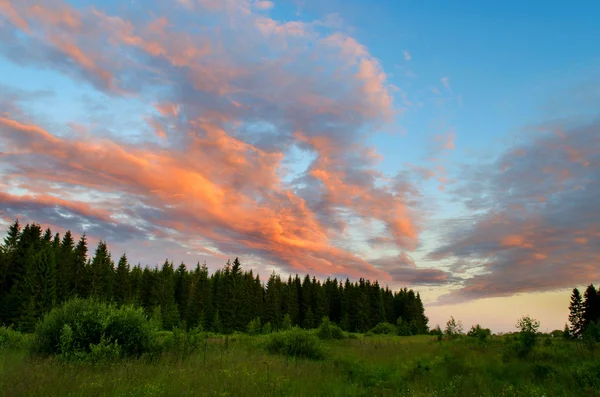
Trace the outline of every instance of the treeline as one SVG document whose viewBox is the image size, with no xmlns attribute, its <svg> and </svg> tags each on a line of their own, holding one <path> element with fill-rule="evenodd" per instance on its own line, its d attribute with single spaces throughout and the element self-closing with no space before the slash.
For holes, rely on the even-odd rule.
<svg viewBox="0 0 600 397">
<path fill-rule="evenodd" d="M 131 266 L 125 254 L 119 259 L 116 266 L 105 241 L 99 243 L 92 257 L 88 257 L 88 248 L 85 234 L 76 242 L 71 232 L 67 231 L 62 237 L 33 223 L 22 227 L 17 221 L 9 227 L 0 251 L 0 323 L 15 326 L 24 331 L 32 331 L 37 320 L 55 306 L 73 297 L 93 297 L 118 304 L 132 304 L 143 307 L 149 316 L 156 316 L 159 312 L 164 330 L 176 326 L 188 328 L 201 326 L 205 330 L 224 333 L 245 330 L 251 321 L 259 318 L 261 323 L 278 330 L 284 323 L 314 329 L 325 316 L 348 332 L 366 332 L 381 322 L 397 323 L 404 335 L 427 333 L 428 325 L 420 295 L 412 290 L 404 289 L 395 292 L 364 279 L 354 282 L 328 279 L 323 282 L 307 275 L 302 278 L 297 275 L 286 280 L 273 273 L 265 284 L 251 271 L 243 271 L 238 258 L 211 274 L 205 265 L 198 264 L 191 272 L 183 263 L 176 268 L 168 260 L 160 267 Z"/>
<path fill-rule="evenodd" d="M 582 338 L 588 334 L 596 339 L 600 333 L 600 291 L 597 291 L 592 283 L 585 290 L 583 297 L 577 288 L 573 289 L 569 309 L 569 318 L 570 328 L 567 324 L 565 327 L 565 334 L 569 334 L 572 337 L 578 339 Z"/>
</svg>

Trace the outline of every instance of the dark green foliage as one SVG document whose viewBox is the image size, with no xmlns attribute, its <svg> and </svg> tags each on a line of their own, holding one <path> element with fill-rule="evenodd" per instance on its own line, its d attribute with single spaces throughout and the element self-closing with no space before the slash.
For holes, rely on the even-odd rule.
<svg viewBox="0 0 600 397">
<path fill-rule="evenodd" d="M 584 326 L 584 321 L 583 317 L 584 311 L 584 307 L 582 299 L 579 291 L 576 287 L 572 292 L 570 304 L 569 309 L 570 312 L 569 317 L 569 322 L 571 325 L 570 330 L 570 334 L 575 338 L 580 338 L 583 332 Z"/>
<path fill-rule="evenodd" d="M 89 354 L 107 354 L 106 350 L 117 352 L 119 356 L 138 356 L 153 349 L 153 336 L 154 330 L 141 309 L 130 306 L 118 307 L 102 302 L 96 298 L 86 299 L 75 298 L 54 309 L 43 318 L 36 328 L 32 347 L 34 354 L 45 355 L 61 355 L 68 358 L 84 357 Z"/>
<path fill-rule="evenodd" d="M 439 325 L 436 326 L 436 327 L 429 331 L 431 332 L 428 332 L 432 335 L 438 336 L 442 336 L 443 335 L 443 331 L 441 329 Z"/>
<path fill-rule="evenodd" d="M 284 355 L 290 357 L 306 358 L 316 360 L 324 359 L 324 352 L 318 338 L 311 333 L 296 327 L 289 330 L 278 332 L 271 334 L 266 343 L 266 348 L 269 353 Z"/>
<path fill-rule="evenodd" d="M 392 324 L 384 322 L 378 324 L 369 331 L 370 333 L 380 335 L 393 335 L 398 333 L 398 331 L 396 327 Z"/>
<path fill-rule="evenodd" d="M 125 254 L 123 254 L 118 263 L 115 275 L 114 301 L 118 304 L 132 303 L 131 302 L 130 267 Z"/>
<path fill-rule="evenodd" d="M 520 331 L 517 335 L 517 343 L 516 347 L 520 356 L 525 356 L 529 354 L 533 349 L 537 343 L 538 337 L 539 321 L 536 320 L 528 316 L 525 316 L 517 321 L 516 328 Z"/>
<path fill-rule="evenodd" d="M 28 349 L 30 340 L 29 335 L 19 332 L 9 327 L 0 326 L 0 349 Z"/>
<path fill-rule="evenodd" d="M 256 335 L 261 333 L 262 331 L 261 322 L 259 317 L 257 317 L 249 323 L 247 329 L 248 334 L 252 335 Z"/>
<path fill-rule="evenodd" d="M 484 341 L 489 337 L 492 335 L 491 330 L 486 328 L 482 328 L 478 323 L 476 326 L 472 326 L 472 327 L 467 334 L 467 336 L 476 338 L 480 340 L 480 341 Z"/>
<path fill-rule="evenodd" d="M 44 231 L 37 223 L 22 226 L 16 221 L 8 230 L 0 249 L 0 324 L 13 325 L 25 331 L 33 331 L 37 321 L 54 306 L 74 297 L 93 297 L 102 301 L 122 305 L 132 304 L 142 307 L 149 318 L 156 308 L 160 309 L 160 327 L 168 330 L 178 327 L 189 330 L 198 327 L 208 331 L 229 333 L 246 331 L 248 324 L 257 317 L 261 324 L 275 330 L 288 329 L 296 325 L 310 330 L 317 327 L 321 318 L 326 317 L 334 324 L 349 332 L 366 332 L 380 323 L 401 318 L 400 335 L 413 335 L 428 332 L 427 320 L 419 294 L 405 288 L 395 292 L 380 286 L 377 281 L 361 279 L 357 282 L 332 280 L 322 282 L 311 276 L 291 276 L 285 281 L 275 274 L 271 275 L 265 285 L 252 271 L 244 271 L 238 258 L 211 274 L 205 264 L 189 271 L 183 262 L 175 271 L 172 262 L 166 260 L 161 267 L 144 267 L 139 264 L 131 268 L 127 256 L 121 255 L 116 268 L 106 242 L 101 240 L 89 259 L 86 234 L 77 241 L 69 230 L 62 237 L 48 229 Z"/>
<path fill-rule="evenodd" d="M 321 339 L 327 340 L 332 339 L 344 339 L 345 337 L 343 330 L 338 326 L 333 323 L 326 317 L 324 317 L 321 322 L 316 334 Z"/>
</svg>

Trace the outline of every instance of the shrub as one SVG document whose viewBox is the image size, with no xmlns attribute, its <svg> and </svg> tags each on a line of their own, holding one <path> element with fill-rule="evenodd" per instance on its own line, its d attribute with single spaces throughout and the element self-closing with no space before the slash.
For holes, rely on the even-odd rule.
<svg viewBox="0 0 600 397">
<path fill-rule="evenodd" d="M 272 327 L 270 322 L 268 322 L 263 326 L 262 331 L 263 334 L 270 334 L 272 331 Z"/>
<path fill-rule="evenodd" d="M 261 333 L 261 322 L 259 316 L 249 322 L 247 329 L 248 334 L 252 335 L 256 335 Z"/>
<path fill-rule="evenodd" d="M 538 336 L 537 332 L 540 325 L 539 321 L 532 318 L 528 316 L 524 316 L 517 321 L 516 327 L 519 331 L 517 338 L 517 347 L 519 355 L 524 356 L 528 354 L 534 347 L 536 345 Z"/>
<path fill-rule="evenodd" d="M 430 335 L 441 336 L 443 335 L 443 331 L 441 329 L 439 325 L 438 325 L 433 329 L 429 331 Z"/>
<path fill-rule="evenodd" d="M 452 315 L 451 319 L 446 323 L 445 334 L 449 336 L 450 338 L 454 338 L 462 334 L 463 332 L 463 326 L 461 321 L 456 321 Z"/>
<path fill-rule="evenodd" d="M 30 340 L 29 335 L 25 334 L 15 330 L 10 327 L 6 327 L 2 326 L 0 329 L 0 348 L 17 349 L 26 348 Z"/>
<path fill-rule="evenodd" d="M 582 387 L 593 389 L 597 389 L 600 388 L 600 360 L 593 361 L 583 362 L 571 370 L 577 383 Z"/>
<path fill-rule="evenodd" d="M 331 339 L 344 339 L 345 337 L 343 330 L 338 326 L 330 321 L 328 317 L 324 317 L 316 333 L 319 338 L 324 340 Z"/>
<path fill-rule="evenodd" d="M 319 360 L 324 358 L 323 350 L 318 338 L 314 335 L 297 327 L 294 327 L 289 330 L 271 334 L 266 343 L 266 349 L 269 353 L 278 354 L 294 357 L 298 357 Z"/>
<path fill-rule="evenodd" d="M 378 324 L 369 331 L 370 333 L 378 335 L 384 334 L 387 335 L 396 334 L 397 332 L 397 328 L 392 324 L 385 322 L 383 322 Z"/>
<path fill-rule="evenodd" d="M 476 338 L 480 340 L 481 341 L 485 341 L 490 335 L 491 337 L 491 330 L 486 328 L 482 328 L 478 323 L 475 327 L 474 325 L 467 334 L 467 336 Z"/>
<path fill-rule="evenodd" d="M 142 309 L 126 306 L 120 308 L 91 299 L 80 299 L 76 298 L 65 303 L 49 312 L 36 327 L 32 348 L 34 353 L 42 355 L 61 355 L 68 358 L 91 356 L 96 357 L 114 358 L 114 356 L 137 356 L 154 349 L 154 329 L 144 315 Z"/>
<path fill-rule="evenodd" d="M 292 326 L 292 322 L 291 318 L 289 314 L 285 314 L 281 327 L 281 330 L 287 330 L 291 328 Z"/>
</svg>

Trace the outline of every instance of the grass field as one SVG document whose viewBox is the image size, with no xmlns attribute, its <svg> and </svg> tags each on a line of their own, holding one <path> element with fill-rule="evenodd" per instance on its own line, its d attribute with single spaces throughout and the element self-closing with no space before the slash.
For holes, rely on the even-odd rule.
<svg viewBox="0 0 600 397">
<path fill-rule="evenodd" d="M 355 338 L 322 342 L 325 353 L 324 360 L 309 360 L 269 354 L 264 348 L 265 336 L 252 336 L 237 334 L 229 337 L 213 336 L 202 343 L 200 348 L 184 357 L 175 350 L 156 357 L 97 364 L 67 362 L 52 358 L 33 357 L 23 348 L 4 348 L 0 350 L 0 395 L 6 396 L 308 396 L 600 396 L 600 356 L 592 349 L 576 342 L 545 337 L 525 359 L 515 354 L 508 337 L 493 337 L 484 342 L 469 337 L 440 341 L 434 336 L 359 336 Z"/>
</svg>

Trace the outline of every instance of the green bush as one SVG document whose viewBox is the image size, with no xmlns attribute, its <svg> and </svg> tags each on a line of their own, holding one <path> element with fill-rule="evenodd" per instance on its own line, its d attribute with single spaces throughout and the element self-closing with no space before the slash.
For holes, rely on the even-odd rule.
<svg viewBox="0 0 600 397">
<path fill-rule="evenodd" d="M 370 333 L 378 335 L 389 335 L 396 334 L 397 332 L 397 328 L 393 324 L 385 322 L 383 322 L 378 324 L 369 331 Z"/>
<path fill-rule="evenodd" d="M 538 335 L 537 333 L 540 325 L 539 321 L 532 318 L 528 316 L 524 316 L 517 321 L 516 328 L 520 331 L 517 335 L 517 351 L 520 356 L 525 356 L 529 354 L 533 349 L 537 343 Z"/>
<path fill-rule="evenodd" d="M 298 357 L 319 360 L 324 358 L 324 353 L 322 347 L 318 338 L 314 334 L 296 327 L 294 327 L 289 330 L 271 334 L 266 343 L 266 349 L 269 353 L 278 354 L 294 357 Z"/>
<path fill-rule="evenodd" d="M 489 337 L 491 336 L 491 330 L 486 328 L 482 328 L 478 323 L 475 327 L 474 325 L 467 334 L 467 336 L 476 338 L 483 342 L 484 341 Z"/>
<path fill-rule="evenodd" d="M 27 348 L 30 341 L 30 335 L 21 333 L 21 332 L 15 330 L 10 327 L 6 327 L 2 326 L 0 329 L 0 348 L 15 349 Z"/>
<path fill-rule="evenodd" d="M 257 335 L 261 333 L 261 321 L 259 317 L 254 318 L 256 319 L 251 320 L 247 327 L 247 330 L 248 334 L 253 335 Z"/>
<path fill-rule="evenodd" d="M 152 351 L 156 346 L 154 336 L 155 330 L 145 316 L 142 309 L 126 306 L 120 308 L 91 299 L 80 299 L 76 298 L 65 303 L 49 312 L 37 326 L 35 332 L 32 349 L 35 354 L 46 355 L 59 355 L 69 358 L 84 358 L 89 355 L 96 357 L 114 358 L 116 356 L 138 356 L 146 352 Z"/>
<path fill-rule="evenodd" d="M 597 361 L 584 362 L 575 367 L 572 371 L 575 379 L 580 386 L 585 388 L 596 389 L 600 389 L 600 360 L 595 360 Z"/>
<path fill-rule="evenodd" d="M 317 336 L 321 339 L 327 340 L 330 339 L 344 339 L 345 337 L 343 330 L 338 326 L 330 321 L 328 317 L 324 317 L 319 327 L 316 332 Z"/>
<path fill-rule="evenodd" d="M 292 322 L 291 318 L 289 314 L 285 314 L 282 324 L 280 328 L 282 330 L 287 330 L 291 328 L 292 326 Z"/>
</svg>

